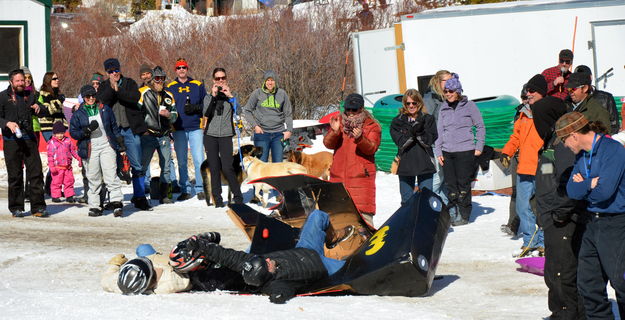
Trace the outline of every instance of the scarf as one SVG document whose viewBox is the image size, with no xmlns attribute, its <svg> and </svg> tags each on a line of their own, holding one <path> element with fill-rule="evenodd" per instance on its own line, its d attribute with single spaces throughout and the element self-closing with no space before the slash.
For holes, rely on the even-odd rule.
<svg viewBox="0 0 625 320">
<path fill-rule="evenodd" d="M 97 115 L 99 113 L 99 109 L 96 104 L 91 105 L 85 104 L 85 108 L 88 115 L 90 117 Z"/>
<path fill-rule="evenodd" d="M 342 118 L 343 130 L 348 136 L 353 137 L 353 130 L 356 128 L 362 128 L 365 119 L 366 119 L 367 115 L 364 111 L 357 114 L 348 115 L 344 113 L 341 114 Z"/>
</svg>

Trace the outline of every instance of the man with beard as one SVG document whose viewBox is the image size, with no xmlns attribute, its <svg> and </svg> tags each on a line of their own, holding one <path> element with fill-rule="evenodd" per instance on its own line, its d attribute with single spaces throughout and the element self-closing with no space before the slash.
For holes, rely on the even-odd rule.
<svg viewBox="0 0 625 320">
<path fill-rule="evenodd" d="M 568 82 L 568 79 L 571 73 L 570 70 L 573 60 L 573 52 L 568 49 L 562 49 L 559 54 L 559 62 L 556 66 L 545 69 L 542 73 L 547 83 L 547 94 L 563 100 L 567 97 L 567 91 L 565 87 Z"/>
<path fill-rule="evenodd" d="M 22 163 L 26 168 L 26 176 L 29 182 L 29 193 L 31 205 L 31 215 L 38 217 L 48 217 L 43 191 L 43 175 L 37 140 L 33 131 L 32 116 L 40 117 L 48 114 L 47 109 L 37 104 L 33 91 L 25 91 L 25 76 L 23 70 L 19 69 L 9 72 L 9 87 L 0 93 L 0 125 L 4 146 L 4 153 L 9 185 L 8 195 L 9 209 L 13 217 L 24 217 L 24 188 Z"/>
<path fill-rule="evenodd" d="M 612 94 L 608 92 L 599 90 L 595 86 L 589 85 L 592 98 L 596 99 L 602 107 L 608 111 L 610 119 L 609 129 L 611 134 L 617 134 L 620 130 L 619 112 L 616 106 L 616 103 Z M 592 84 L 592 71 L 588 66 L 584 65 L 579 65 L 574 69 L 574 73 L 584 73 L 587 75 L 590 82 L 588 83 Z"/>
<path fill-rule="evenodd" d="M 574 319 L 583 318 L 584 310 L 576 285 L 577 273 L 577 260 L 582 236 L 585 226 L 585 211 L 581 205 L 567 196 L 566 191 L 566 183 L 572 169 L 575 158 L 573 153 L 561 144 L 553 144 L 555 122 L 558 118 L 568 111 L 563 101 L 547 94 L 548 85 L 542 75 L 536 75 L 527 83 L 527 90 L 528 102 L 531 108 L 536 129 L 544 144 L 539 153 L 538 169 L 536 173 L 536 204 L 538 220 L 541 223 L 544 235 L 545 263 L 544 280 L 548 288 L 548 305 L 551 312 L 550 319 Z"/>
<path fill-rule="evenodd" d="M 585 73 L 573 73 L 570 77 L 566 87 L 570 97 L 571 101 L 567 103 L 569 106 L 569 110 L 582 113 L 589 121 L 598 121 L 607 127 L 610 127 L 610 114 L 599 102 L 599 101 L 592 97 L 592 88 L 589 76 Z"/>
<path fill-rule="evenodd" d="M 160 66 L 156 66 L 152 72 L 152 78 L 147 85 L 140 89 L 141 95 L 139 102 L 139 106 L 143 109 L 145 116 L 145 122 L 148 128 L 147 133 L 141 136 L 142 158 L 142 166 L 144 173 L 149 167 L 154 151 L 158 152 L 161 171 L 160 182 L 160 203 L 173 203 L 168 196 L 171 182 L 170 176 L 171 142 L 169 135 L 178 114 L 175 108 L 175 102 L 173 94 L 164 90 L 164 82 L 166 78 L 166 74 Z"/>
<path fill-rule="evenodd" d="M 137 84 L 133 79 L 126 77 L 121 74 L 121 67 L 119 61 L 114 58 L 108 58 L 104 63 L 104 67 L 109 75 L 109 79 L 101 83 L 100 87 L 97 92 L 97 100 L 112 108 L 114 113 L 117 124 L 124 139 L 124 143 L 127 149 L 126 151 L 131 167 L 133 190 L 133 196 L 131 201 L 138 210 L 150 210 L 151 208 L 145 196 L 145 182 L 142 174 L 140 136 L 144 134 L 147 130 L 143 115 L 137 105 L 140 95 Z"/>
</svg>

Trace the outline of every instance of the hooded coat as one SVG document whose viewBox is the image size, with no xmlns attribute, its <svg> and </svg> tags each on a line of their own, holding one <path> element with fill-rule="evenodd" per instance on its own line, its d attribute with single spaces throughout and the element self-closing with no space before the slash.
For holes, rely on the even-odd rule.
<svg viewBox="0 0 625 320">
<path fill-rule="evenodd" d="M 285 90 L 278 87 L 276 74 L 271 71 L 269 71 L 264 74 L 262 87 L 253 91 L 243 109 L 245 119 L 249 127 L 253 128 L 258 125 L 262 128 L 264 132 L 271 133 L 282 132 L 286 131 L 293 132 L 293 127 L 292 106 L 289 98 Z M 265 87 L 265 83 L 270 77 L 276 81 L 276 86 L 271 92 Z"/>
<path fill-rule="evenodd" d="M 357 208 L 362 213 L 375 214 L 376 210 L 376 202 L 375 197 L 376 191 L 375 180 L 376 176 L 375 153 L 378 149 L 381 141 L 381 127 L 373 118 L 367 117 L 363 123 L 361 136 L 355 139 L 344 132 L 342 123 L 338 131 L 329 130 L 323 141 L 326 147 L 334 150 L 333 162 L 330 171 L 330 182 L 342 182 L 349 193 Z"/>
</svg>

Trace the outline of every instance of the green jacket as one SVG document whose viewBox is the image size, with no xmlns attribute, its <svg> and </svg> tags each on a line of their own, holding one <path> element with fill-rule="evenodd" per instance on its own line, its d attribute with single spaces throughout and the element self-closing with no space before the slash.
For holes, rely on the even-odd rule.
<svg viewBox="0 0 625 320">
<path fill-rule="evenodd" d="M 572 110 L 582 113 L 589 121 L 601 121 L 605 127 L 609 129 L 611 124 L 609 112 L 601 105 L 599 101 L 589 95 L 586 99 L 583 100 L 580 104 L 576 106 L 572 103 L 571 104 Z"/>
</svg>

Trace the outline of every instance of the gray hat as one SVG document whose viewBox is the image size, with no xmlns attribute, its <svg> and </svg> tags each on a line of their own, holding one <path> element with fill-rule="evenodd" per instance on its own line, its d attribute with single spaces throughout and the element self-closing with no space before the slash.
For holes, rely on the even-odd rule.
<svg viewBox="0 0 625 320">
<path fill-rule="evenodd" d="M 140 74 L 142 74 L 146 72 L 152 73 L 152 69 L 146 64 L 145 63 L 140 66 Z"/>
<path fill-rule="evenodd" d="M 272 78 L 276 83 L 278 80 L 277 76 L 275 72 L 271 70 L 268 70 L 264 72 L 263 78 L 263 82 L 266 82 L 267 79 Z"/>
<path fill-rule="evenodd" d="M 22 69 L 25 75 L 32 75 L 32 74 L 28 67 L 24 66 L 21 66 L 20 69 Z"/>
</svg>

